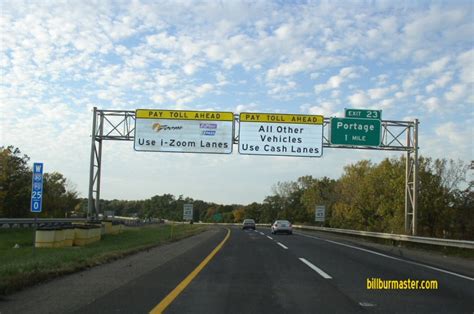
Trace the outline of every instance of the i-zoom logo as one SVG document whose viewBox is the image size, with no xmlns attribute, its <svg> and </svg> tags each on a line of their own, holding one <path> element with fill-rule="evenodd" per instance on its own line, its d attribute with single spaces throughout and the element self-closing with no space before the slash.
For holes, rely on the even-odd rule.
<svg viewBox="0 0 474 314">
<path fill-rule="evenodd" d="M 217 124 L 215 123 L 200 123 L 200 129 L 206 129 L 202 131 L 201 134 L 207 136 L 214 136 L 216 133 Z"/>
<path fill-rule="evenodd" d="M 163 125 L 159 123 L 155 123 L 152 125 L 152 129 L 156 131 L 156 132 L 160 132 L 162 130 L 180 130 L 184 127 L 180 126 L 173 126 Z"/>
</svg>

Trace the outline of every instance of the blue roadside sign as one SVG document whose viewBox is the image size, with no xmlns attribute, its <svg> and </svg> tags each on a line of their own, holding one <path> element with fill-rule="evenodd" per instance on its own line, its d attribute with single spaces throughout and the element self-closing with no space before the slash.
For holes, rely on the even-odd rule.
<svg viewBox="0 0 474 314">
<path fill-rule="evenodd" d="M 43 163 L 34 163 L 33 168 L 32 186 L 31 203 L 31 212 L 33 212 L 38 213 L 42 211 L 42 207 L 43 185 Z"/>
</svg>

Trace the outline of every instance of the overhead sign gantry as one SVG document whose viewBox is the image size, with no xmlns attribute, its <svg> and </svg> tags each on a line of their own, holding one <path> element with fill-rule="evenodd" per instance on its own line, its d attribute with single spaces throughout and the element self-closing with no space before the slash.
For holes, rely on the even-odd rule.
<svg viewBox="0 0 474 314">
<path fill-rule="evenodd" d="M 381 120 L 381 110 L 346 109 L 344 118 L 325 118 L 319 115 L 308 115 L 265 113 L 243 113 L 239 115 L 227 112 L 193 111 L 151 109 L 124 110 L 100 110 L 94 107 L 93 115 L 89 188 L 88 213 L 89 217 L 98 215 L 99 210 L 102 150 L 102 140 L 134 141 L 134 149 L 138 151 L 159 152 L 173 152 L 231 154 L 234 143 L 238 145 L 240 154 L 255 155 L 313 157 L 322 157 L 323 148 L 384 150 L 389 151 L 402 151 L 406 153 L 405 197 L 405 230 L 416 236 L 418 180 L 418 120 L 410 121 Z M 240 131 L 236 133 L 236 125 Z"/>
</svg>

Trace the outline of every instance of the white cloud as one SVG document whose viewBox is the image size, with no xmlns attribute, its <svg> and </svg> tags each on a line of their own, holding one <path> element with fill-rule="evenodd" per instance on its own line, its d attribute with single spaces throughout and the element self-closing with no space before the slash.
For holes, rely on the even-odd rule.
<svg viewBox="0 0 474 314">
<path fill-rule="evenodd" d="M 371 98 L 370 99 L 376 100 L 380 99 L 384 97 L 389 93 L 394 91 L 397 90 L 397 86 L 395 85 L 390 86 L 385 88 L 378 88 L 370 89 L 367 91 L 367 95 Z"/>
<path fill-rule="evenodd" d="M 468 90 L 465 84 L 456 84 L 451 87 L 449 91 L 448 91 L 444 94 L 444 98 L 449 102 L 453 102 L 462 101 L 467 95 Z"/>
<path fill-rule="evenodd" d="M 353 106 L 357 106 L 366 107 L 369 105 L 369 99 L 364 92 L 360 91 L 359 91 L 354 94 L 348 97 L 349 101 Z"/>
<path fill-rule="evenodd" d="M 186 64 L 183 68 L 184 73 L 188 75 L 192 75 L 197 71 L 198 67 L 197 68 L 196 64 L 192 64 L 188 63 L 189 64 Z"/>
<path fill-rule="evenodd" d="M 438 126 L 435 130 L 436 135 L 441 138 L 454 144 L 461 147 L 466 147 L 471 140 L 472 134 L 469 134 L 469 128 L 467 129 L 463 128 L 461 129 L 458 123 L 452 122 L 448 122 Z"/>
<path fill-rule="evenodd" d="M 254 103 L 249 103 L 251 104 L 240 104 L 235 107 L 234 111 L 235 113 L 248 112 L 258 112 L 258 105 Z"/>
<path fill-rule="evenodd" d="M 289 39 L 293 32 L 292 33 L 291 25 L 287 24 L 280 26 L 279 28 L 275 30 L 275 34 L 279 40 L 285 40 Z"/>
<path fill-rule="evenodd" d="M 392 98 L 387 98 L 389 99 L 384 99 L 379 102 L 376 107 L 380 109 L 388 109 L 394 106 L 395 100 Z"/>
<path fill-rule="evenodd" d="M 459 69 L 460 73 L 460 80 L 465 83 L 474 84 L 474 49 L 470 49 L 470 50 L 464 52 L 460 54 L 457 58 L 457 65 Z"/>
<path fill-rule="evenodd" d="M 195 90 L 198 95 L 201 96 L 213 90 L 214 88 L 214 86 L 212 84 L 206 83 L 196 87 Z"/>
<path fill-rule="evenodd" d="M 170 36 L 165 32 L 160 32 L 162 33 L 151 35 L 146 37 L 147 44 L 152 47 L 156 49 L 161 49 L 172 50 L 178 47 L 178 43 L 176 37 L 174 36 Z"/>
<path fill-rule="evenodd" d="M 125 64 L 130 67 L 133 68 L 143 69 L 144 68 L 148 65 L 146 57 L 140 55 L 136 55 L 136 54 L 129 58 L 125 59 Z"/>
<path fill-rule="evenodd" d="M 437 89 L 444 87 L 449 82 L 452 80 L 452 72 L 450 63 L 451 59 L 448 55 L 428 63 L 427 65 L 413 69 L 403 81 L 402 85 L 404 93 L 411 95 L 419 93 L 419 87 L 425 85 L 425 91 L 431 93 Z M 430 84 L 426 85 L 428 81 Z"/>
<path fill-rule="evenodd" d="M 426 91 L 429 93 L 431 93 L 437 89 L 445 87 L 452 79 L 453 75 L 453 72 L 448 72 L 444 74 L 443 74 L 439 77 L 433 80 L 433 83 L 426 86 Z"/>
<path fill-rule="evenodd" d="M 424 67 L 418 68 L 413 71 L 415 77 L 423 77 L 421 78 L 432 76 L 430 75 L 436 74 L 441 72 L 445 69 L 448 64 L 450 60 L 450 58 L 446 56 L 437 60 L 433 61 L 426 66 Z"/>
<path fill-rule="evenodd" d="M 430 54 L 439 51 L 444 49 L 434 43 L 439 42 L 449 42 L 449 38 L 450 34 L 445 31 L 454 28 L 471 23 L 469 19 L 469 11 L 464 8 L 454 8 L 446 9 L 439 6 L 433 6 L 426 12 L 417 12 L 411 15 L 408 22 L 403 28 L 402 36 L 397 49 L 392 52 L 398 58 L 403 58 L 408 56 L 418 50 L 423 49 Z M 468 36 L 459 40 L 467 43 L 470 41 Z M 423 55 L 418 56 L 423 58 Z"/>
<path fill-rule="evenodd" d="M 434 97 L 430 97 L 430 98 L 424 101 L 424 104 L 427 108 L 429 112 L 436 112 L 436 111 L 440 110 L 440 103 L 438 98 Z"/>
<path fill-rule="evenodd" d="M 150 98 L 154 101 L 152 102 L 159 104 L 164 103 L 166 98 L 162 95 L 158 94 L 154 95 Z"/>
<path fill-rule="evenodd" d="M 315 92 L 318 93 L 330 89 L 335 89 L 340 87 L 342 83 L 348 80 L 360 77 L 360 73 L 368 70 L 362 67 L 345 67 L 340 70 L 338 75 L 331 76 L 327 81 L 327 82 L 323 84 L 319 84 L 315 85 Z"/>
<path fill-rule="evenodd" d="M 267 79 L 272 80 L 280 76 L 290 76 L 302 71 L 306 69 L 307 65 L 302 61 L 300 60 L 296 60 L 291 62 L 282 64 L 277 67 L 274 69 L 270 69 L 267 74 Z"/>
<path fill-rule="evenodd" d="M 292 81 L 288 81 L 284 83 L 280 83 L 272 84 L 270 85 L 273 86 L 268 92 L 270 95 L 274 95 L 283 93 L 287 92 L 296 88 L 296 82 Z"/>
<path fill-rule="evenodd" d="M 397 92 L 396 94 L 395 92 L 395 96 L 398 100 L 399 99 L 403 98 L 407 96 L 407 93 L 405 92 Z"/>
<path fill-rule="evenodd" d="M 164 87 L 170 86 L 176 84 L 178 80 L 178 78 L 176 74 L 171 73 L 165 74 L 167 73 L 160 73 L 158 72 L 155 77 L 156 81 L 159 86 Z"/>
<path fill-rule="evenodd" d="M 341 110 L 337 111 L 337 104 L 333 102 L 325 101 L 324 101 L 316 105 L 312 106 L 308 104 L 304 105 L 303 105 L 299 108 L 305 113 L 311 114 L 314 115 L 322 115 L 325 117 L 332 117 L 340 115 Z"/>
<path fill-rule="evenodd" d="M 217 82 L 217 86 L 224 86 L 229 84 L 229 82 L 226 78 L 224 74 L 222 72 L 218 72 L 215 74 Z"/>
<path fill-rule="evenodd" d="M 389 75 L 387 74 L 381 74 L 376 77 L 376 81 L 378 86 L 383 85 L 385 85 L 387 82 L 389 78 Z"/>
</svg>

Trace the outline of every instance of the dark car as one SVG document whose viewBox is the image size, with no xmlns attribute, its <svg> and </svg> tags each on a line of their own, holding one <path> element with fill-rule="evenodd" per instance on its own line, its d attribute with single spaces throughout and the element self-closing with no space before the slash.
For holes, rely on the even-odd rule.
<svg viewBox="0 0 474 314">
<path fill-rule="evenodd" d="M 256 228 L 255 221 L 252 219 L 246 219 L 243 221 L 242 228 L 243 230 L 247 229 L 251 229 L 255 230 Z"/>
</svg>

